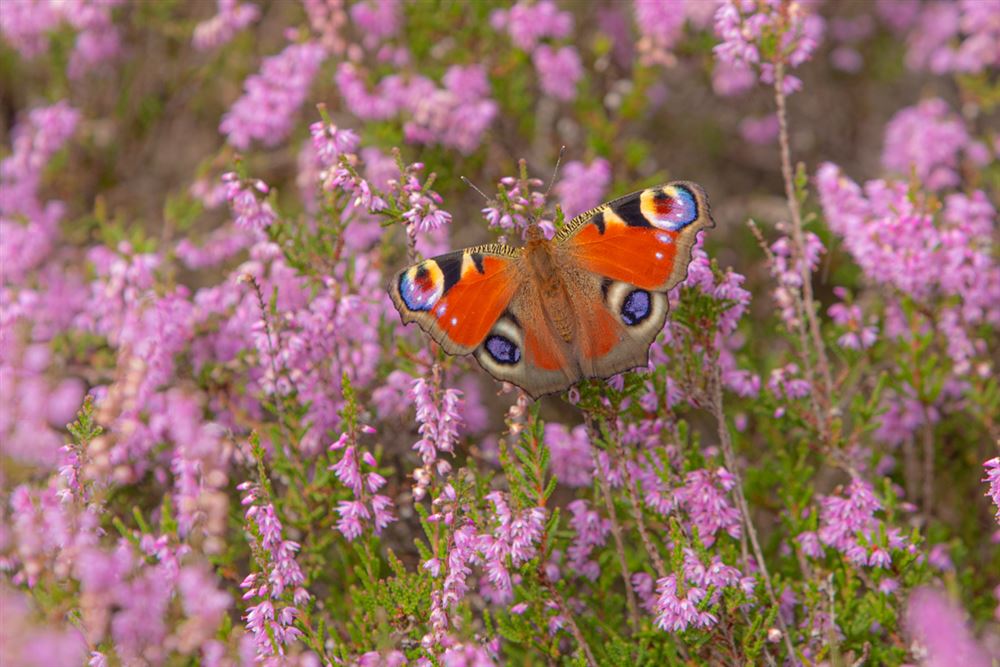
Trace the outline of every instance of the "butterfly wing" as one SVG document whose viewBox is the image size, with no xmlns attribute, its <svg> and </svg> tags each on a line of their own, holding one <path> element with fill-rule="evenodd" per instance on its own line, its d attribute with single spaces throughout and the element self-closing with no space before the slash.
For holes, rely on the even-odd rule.
<svg viewBox="0 0 1000 667">
<path fill-rule="evenodd" d="M 540 285 L 536 281 L 524 280 L 519 286 L 507 309 L 503 312 L 475 353 L 475 357 L 483 368 L 497 379 L 517 385 L 534 398 L 544 394 L 562 390 L 581 379 L 574 352 L 570 344 L 553 331 L 544 311 Z"/>
<path fill-rule="evenodd" d="M 573 263 L 600 276 L 629 283 L 648 291 L 667 291 L 685 278 L 697 232 L 708 227 L 714 227 L 706 195 L 700 186 L 689 182 L 676 182 L 633 193 L 581 214 L 568 223 L 557 238 L 560 248 Z"/>
<path fill-rule="evenodd" d="M 687 182 L 676 182 L 631 194 L 598 207 L 573 219 L 557 238 L 571 295 L 579 333 L 575 340 L 574 357 L 584 377 L 604 377 L 647 364 L 649 347 L 663 327 L 668 311 L 667 291 L 685 278 L 697 232 L 714 225 L 705 193 L 698 185 Z"/>
<path fill-rule="evenodd" d="M 491 244 L 454 252 L 422 261 L 397 273 L 390 283 L 388 291 L 404 323 L 415 322 L 450 354 L 468 354 L 478 348 L 509 304 L 519 283 L 516 268 L 520 250 L 501 244 Z"/>
</svg>

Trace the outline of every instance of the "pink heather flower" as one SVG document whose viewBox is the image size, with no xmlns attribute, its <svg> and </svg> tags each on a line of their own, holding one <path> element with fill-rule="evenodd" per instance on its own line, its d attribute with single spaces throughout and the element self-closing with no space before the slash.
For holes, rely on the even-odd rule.
<svg viewBox="0 0 1000 667">
<path fill-rule="evenodd" d="M 226 197 L 235 216 L 235 225 L 240 228 L 258 232 L 268 227 L 276 221 L 277 217 L 266 198 L 270 188 L 262 181 L 258 179 L 247 181 L 241 180 L 235 172 L 227 172 L 221 177 L 226 189 Z"/>
<path fill-rule="evenodd" d="M 366 44 L 373 46 L 384 40 L 393 36 L 399 31 L 401 20 L 401 3 L 397 0 L 365 0 L 351 6 L 349 12 L 351 19 L 364 35 Z"/>
<path fill-rule="evenodd" d="M 421 184 L 418 175 L 425 166 L 421 163 L 414 163 L 406 168 L 405 172 L 401 176 L 401 182 L 389 184 L 393 189 L 398 191 L 401 206 L 406 208 L 402 215 L 407 224 L 408 232 L 411 238 L 415 239 L 417 233 L 427 233 L 436 231 L 445 225 L 450 223 L 452 219 L 451 214 L 439 208 L 442 199 L 440 195 L 426 186 L 430 179 Z"/>
<path fill-rule="evenodd" d="M 583 69 L 579 55 L 575 48 L 568 45 L 557 50 L 543 44 L 537 47 L 532 55 L 532 59 L 539 78 L 541 88 L 544 93 L 558 100 L 567 102 L 575 99 L 577 93 L 576 89 L 577 83 L 583 75 Z"/>
<path fill-rule="evenodd" d="M 637 0 L 634 4 L 635 21 L 641 37 L 637 46 L 644 64 L 656 64 L 671 65 L 675 60 L 672 53 L 673 48 L 683 35 L 683 29 L 686 17 L 684 10 L 687 3 L 667 3 L 654 0 Z"/>
<path fill-rule="evenodd" d="M 477 149 L 485 132 L 496 117 L 499 108 L 496 102 L 489 98 L 490 88 L 485 69 L 480 65 L 452 65 L 446 72 L 442 80 L 444 88 L 436 88 L 428 81 L 415 80 L 406 91 L 401 91 L 402 106 L 409 112 L 410 118 L 404 125 L 404 132 L 408 142 L 423 144 L 439 143 L 467 155 Z"/>
<path fill-rule="evenodd" d="M 36 108 L 20 119 L 11 133 L 11 152 L 0 163 L 0 250 L 0 277 L 5 285 L 9 282 L 20 283 L 29 271 L 40 265 L 53 249 L 59 234 L 59 225 L 64 209 L 62 203 L 56 201 L 42 202 L 38 197 L 44 170 L 51 159 L 65 144 L 75 132 L 80 116 L 77 110 L 62 101 L 47 107 Z"/>
<path fill-rule="evenodd" d="M 772 394 L 779 400 L 795 400 L 803 398 L 809 395 L 811 391 L 811 387 L 808 381 L 802 378 L 796 377 L 800 370 L 796 364 L 790 363 L 783 367 L 772 370 L 767 385 Z"/>
<path fill-rule="evenodd" d="M 245 516 L 248 528 L 248 539 L 256 548 L 254 552 L 259 570 L 248 575 L 240 585 L 246 591 L 243 600 L 256 600 L 256 604 L 248 607 L 245 616 L 246 626 L 254 640 L 258 656 L 273 656 L 276 644 L 280 654 L 285 647 L 295 641 L 303 634 L 293 624 L 294 618 L 311 597 L 303 586 L 305 578 L 294 557 L 299 548 L 299 543 L 282 539 L 283 528 L 272 504 L 265 501 L 260 489 L 252 482 L 243 482 L 237 488 L 245 493 L 242 504 L 248 507 Z"/>
<path fill-rule="evenodd" d="M 657 581 L 657 595 L 655 604 L 656 626 L 668 632 L 680 632 L 692 627 L 704 629 L 711 627 L 718 621 L 718 617 L 706 609 L 719 604 L 724 588 L 741 588 L 752 593 L 752 578 L 744 582 L 737 569 L 726 565 L 715 555 L 707 568 L 692 549 L 684 549 L 683 577 L 675 573 Z"/>
<path fill-rule="evenodd" d="M 961 119 L 951 112 L 946 102 L 935 97 L 897 112 L 886 127 L 885 140 L 881 161 L 885 167 L 905 177 L 912 172 L 928 187 L 935 190 L 958 185 L 960 181 L 959 169 L 959 154 L 963 153 L 979 166 L 989 161 L 989 153 L 985 147 L 971 139 Z"/>
<path fill-rule="evenodd" d="M 562 170 L 562 176 L 554 188 L 567 220 L 602 203 L 611 181 L 611 164 L 603 158 L 596 158 L 588 167 L 578 160 L 566 163 Z"/>
<path fill-rule="evenodd" d="M 21 0 L 4 4 L 4 11 L 0 13 L 0 32 L 24 58 L 32 58 L 44 52 L 48 46 L 49 36 L 65 22 L 77 31 L 75 43 L 69 58 L 67 73 L 71 79 L 78 79 L 93 67 L 114 57 L 120 52 L 120 36 L 112 21 L 112 9 L 122 4 L 123 0 L 73 0 L 65 2 L 52 2 L 48 0 Z"/>
<path fill-rule="evenodd" d="M 994 457 L 983 464 L 986 471 L 986 477 L 982 480 L 989 482 L 989 490 L 985 495 L 990 496 L 997 509 L 995 517 L 998 523 L 1000 523 L 1000 457 Z"/>
<path fill-rule="evenodd" d="M 0 588 L 0 606 L 3 610 L 4 626 L 0 632 L 0 659 L 4 664 L 19 665 L 82 665 L 88 654 L 86 639 L 78 629 L 67 623 L 39 622 L 35 619 L 41 616 L 32 597 L 17 590 L 5 582 Z"/>
<path fill-rule="evenodd" d="M 260 12 L 256 5 L 241 3 L 237 0 L 217 0 L 217 13 L 211 18 L 198 24 L 195 28 L 192 39 L 193 46 L 200 51 L 207 51 L 228 43 L 239 32 L 259 18 Z"/>
<path fill-rule="evenodd" d="M 517 568 L 535 557 L 538 544 L 543 534 L 547 511 L 542 507 L 528 508 L 516 516 L 509 507 L 507 500 L 501 492 L 495 491 L 485 497 L 493 503 L 497 522 L 492 534 L 482 536 L 480 546 L 484 562 L 484 568 L 491 584 L 496 588 L 499 594 L 507 598 L 512 594 L 512 587 L 509 567 Z"/>
<path fill-rule="evenodd" d="M 575 532 L 574 540 L 567 550 L 568 565 L 573 570 L 592 581 L 596 580 L 600 573 L 600 567 L 598 563 L 590 558 L 593 548 L 601 546 L 605 543 L 611 527 L 610 520 L 601 518 L 600 514 L 596 511 L 589 509 L 585 500 L 579 499 L 571 502 L 567 507 L 573 515 L 569 522 L 570 526 Z"/>
<path fill-rule="evenodd" d="M 924 663 L 929 667 L 949 667 L 957 664 L 966 667 L 990 667 L 991 660 L 985 649 L 977 643 L 967 624 L 963 610 L 952 602 L 944 593 L 924 586 L 913 591 L 909 598 L 905 618 L 905 625 L 914 642 L 920 647 L 926 656 Z"/>
<path fill-rule="evenodd" d="M 359 656 L 357 663 L 357 667 L 402 667 L 408 664 L 405 654 L 397 650 L 390 651 L 381 653 L 376 651 L 370 651 Z"/>
<path fill-rule="evenodd" d="M 846 329 L 845 333 L 838 338 L 838 344 L 843 348 L 858 350 L 870 348 L 876 342 L 878 334 L 878 327 L 873 325 L 864 326 L 863 321 L 863 315 L 860 307 L 855 304 L 842 302 L 831 305 L 827 312 L 835 324 Z M 840 298 L 844 298 L 846 291 L 838 287 L 833 290 Z"/>
<path fill-rule="evenodd" d="M 325 49 L 316 42 L 289 45 L 280 54 L 264 59 L 259 72 L 249 77 L 244 84 L 244 93 L 223 116 L 219 129 L 236 149 L 247 150 L 255 139 L 269 147 L 277 146 L 287 137 L 292 128 L 295 113 L 303 103 L 318 69 L 326 57 Z"/>
<path fill-rule="evenodd" d="M 920 198 L 911 197 L 907 185 L 879 180 L 868 182 L 863 189 L 845 177 L 834 164 L 821 165 L 816 180 L 821 204 L 831 230 L 842 238 L 845 247 L 870 281 L 898 290 L 918 301 L 939 309 L 938 324 L 949 339 L 948 353 L 956 363 L 958 373 L 968 372 L 975 345 L 969 336 L 975 336 L 980 323 L 1000 324 L 1000 267 L 989 250 L 996 212 L 983 191 L 947 195 L 944 210 L 935 215 L 927 210 Z M 886 317 L 886 335 L 891 338 L 907 336 L 907 327 L 894 325 L 894 317 Z M 942 304 L 937 300 L 942 297 L 955 297 L 960 305 Z"/>
<path fill-rule="evenodd" d="M 420 456 L 423 465 L 414 472 L 414 496 L 418 500 L 425 496 L 434 474 L 447 474 L 452 466 L 444 459 L 438 459 L 439 452 L 453 454 L 455 445 L 458 439 L 461 420 L 458 412 L 461 401 L 461 392 L 455 389 L 442 389 L 436 376 L 432 384 L 423 378 L 419 378 L 413 381 L 411 396 L 416 408 L 416 419 L 420 425 L 418 429 L 421 437 L 413 446 Z"/>
<path fill-rule="evenodd" d="M 1000 0 L 959 0 L 955 2 L 928 3 L 920 6 L 915 25 L 908 35 L 906 62 L 908 67 L 915 70 L 926 69 L 938 74 L 951 72 L 975 74 L 1000 64 L 1000 22 L 996 19 L 1000 11 Z"/>
<path fill-rule="evenodd" d="M 201 246 L 195 245 L 190 239 L 186 238 L 179 240 L 175 248 L 175 253 L 178 259 L 186 266 L 191 269 L 198 269 L 215 267 L 250 247 L 254 242 L 253 236 L 245 233 L 234 225 L 226 225 L 213 230 Z"/>
<path fill-rule="evenodd" d="M 779 128 L 777 114 L 773 113 L 758 118 L 752 117 L 744 118 L 740 123 L 739 127 L 740 133 L 744 140 L 751 144 L 764 145 L 772 144 L 777 141 Z"/>
<path fill-rule="evenodd" d="M 310 125 L 310 132 L 312 139 L 312 144 L 315 154 L 321 165 L 325 167 L 331 167 L 337 163 L 341 155 L 356 152 L 360 143 L 360 139 L 354 131 L 346 128 L 342 129 L 333 124 L 325 124 L 321 122 L 317 122 Z"/>
<path fill-rule="evenodd" d="M 544 210 L 546 202 L 544 193 L 538 190 L 544 183 L 539 179 L 529 178 L 525 184 L 519 178 L 505 177 L 499 181 L 497 199 L 489 201 L 490 205 L 481 210 L 490 228 L 515 232 L 517 236 L 522 237 L 532 222 L 537 222 L 547 237 L 551 238 L 555 233 L 555 229 L 550 220 L 539 219 Z M 522 191 L 524 185 L 528 187 L 527 193 Z"/>
<path fill-rule="evenodd" d="M 740 512 L 729 503 L 727 493 L 736 484 L 733 477 L 724 467 L 720 467 L 714 472 L 705 469 L 695 470 L 686 474 L 684 486 L 675 491 L 675 499 L 686 510 L 702 541 L 707 546 L 712 546 L 719 530 L 725 530 L 731 537 L 738 538 L 741 533 Z"/>
<path fill-rule="evenodd" d="M 442 656 L 442 665 L 445 667 L 493 667 L 497 664 L 491 656 L 489 652 L 486 648 L 470 644 L 460 645 L 449 647 Z"/>
<path fill-rule="evenodd" d="M 585 487 L 590 485 L 594 467 L 592 452 L 588 435 L 585 426 L 579 425 L 570 430 L 563 424 L 552 422 L 545 424 L 544 440 L 551 453 L 551 466 L 556 477 L 560 483 L 570 487 Z"/>
<path fill-rule="evenodd" d="M 781 87 L 786 95 L 801 88 L 801 82 L 787 71 L 809 60 L 822 37 L 824 26 L 823 19 L 810 11 L 799 1 L 751 3 L 724 0 L 715 15 L 715 31 L 722 41 L 714 49 L 717 61 L 736 68 L 758 69 L 762 83 L 774 83 L 775 65 L 779 62 L 786 64 L 786 73 Z M 762 54 L 764 46 L 771 50 Z"/>
<path fill-rule="evenodd" d="M 390 498 L 377 493 L 387 482 L 376 470 L 378 462 L 370 452 L 362 450 L 357 443 L 358 433 L 342 433 L 338 440 L 331 445 L 329 449 L 334 452 L 344 450 L 340 460 L 331 467 L 340 482 L 350 489 L 355 497 L 352 501 L 340 501 L 337 511 L 340 516 L 337 527 L 347 540 L 351 541 L 361 534 L 364 522 L 372 520 L 376 536 L 390 523 L 397 520 L 393 513 L 394 505 Z M 363 426 L 359 429 L 362 433 L 373 434 L 376 430 L 368 426 Z M 362 465 L 369 471 L 363 472 Z"/>
<path fill-rule="evenodd" d="M 716 65 L 712 73 L 712 84 L 714 92 L 721 97 L 730 97 L 740 95 L 751 89 L 757 80 L 751 69 L 719 61 Z"/>
<path fill-rule="evenodd" d="M 570 12 L 560 11 L 553 0 L 542 0 L 538 2 L 529 2 L 521 0 L 508 10 L 495 10 L 490 17 L 491 24 L 496 30 L 506 28 L 511 38 L 518 47 L 525 51 L 532 51 L 540 40 L 547 37 L 559 39 L 569 36 L 573 27 L 573 17 Z"/>
</svg>

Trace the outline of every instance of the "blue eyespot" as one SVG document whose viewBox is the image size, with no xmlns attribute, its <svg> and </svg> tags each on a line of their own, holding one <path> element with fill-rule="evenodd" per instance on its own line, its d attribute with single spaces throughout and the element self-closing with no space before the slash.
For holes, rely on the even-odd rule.
<svg viewBox="0 0 1000 667">
<path fill-rule="evenodd" d="M 517 345 L 506 337 L 497 334 L 493 334 L 486 339 L 485 346 L 486 351 L 496 363 L 512 365 L 518 363 L 521 357 L 521 352 Z"/>
<path fill-rule="evenodd" d="M 625 299 L 622 305 L 621 312 L 622 321 L 629 326 L 635 326 L 650 316 L 651 312 L 651 297 L 648 291 L 640 290 L 633 290 Z"/>
</svg>

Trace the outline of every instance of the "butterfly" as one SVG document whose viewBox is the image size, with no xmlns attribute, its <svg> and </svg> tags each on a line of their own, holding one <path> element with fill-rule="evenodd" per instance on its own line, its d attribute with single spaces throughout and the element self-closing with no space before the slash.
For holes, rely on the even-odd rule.
<svg viewBox="0 0 1000 667">
<path fill-rule="evenodd" d="M 705 191 L 695 183 L 680 181 L 626 195 L 574 217 L 549 241 L 535 223 L 528 228 L 525 245 L 519 248 L 499 243 L 477 246 L 427 259 L 398 272 L 387 289 L 404 323 L 415 322 L 451 355 L 472 354 L 484 370 L 497 379 L 517 385 L 533 398 L 566 389 L 584 378 L 606 378 L 626 370 L 647 365 L 650 345 L 664 325 L 668 309 L 667 292 L 685 278 L 698 231 L 714 226 Z"/>
</svg>

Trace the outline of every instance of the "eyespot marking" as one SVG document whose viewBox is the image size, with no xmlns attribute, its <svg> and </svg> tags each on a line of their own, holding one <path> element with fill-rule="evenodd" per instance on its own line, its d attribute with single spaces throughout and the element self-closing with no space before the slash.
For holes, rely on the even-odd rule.
<svg viewBox="0 0 1000 667">
<path fill-rule="evenodd" d="M 492 359 L 497 363 L 510 365 L 517 364 L 521 358 L 521 353 L 519 347 L 512 341 L 506 337 L 498 334 L 492 334 L 487 339 L 485 343 L 485 349 Z"/>
<path fill-rule="evenodd" d="M 642 290 L 634 290 L 627 296 L 622 304 L 621 311 L 621 317 L 623 322 L 629 326 L 635 326 L 650 316 L 652 309 L 651 297 L 648 291 Z"/>
<path fill-rule="evenodd" d="M 641 210 L 643 215 L 650 224 L 659 229 L 669 231 L 678 231 L 695 221 L 698 217 L 698 205 L 695 196 L 687 187 L 679 185 L 665 187 L 661 189 L 650 189 L 641 194 Z"/>
<path fill-rule="evenodd" d="M 430 311 L 440 299 L 444 292 L 444 277 L 442 271 L 433 260 L 428 260 L 414 266 L 399 275 L 398 287 L 400 296 L 405 306 L 411 311 Z"/>
</svg>

